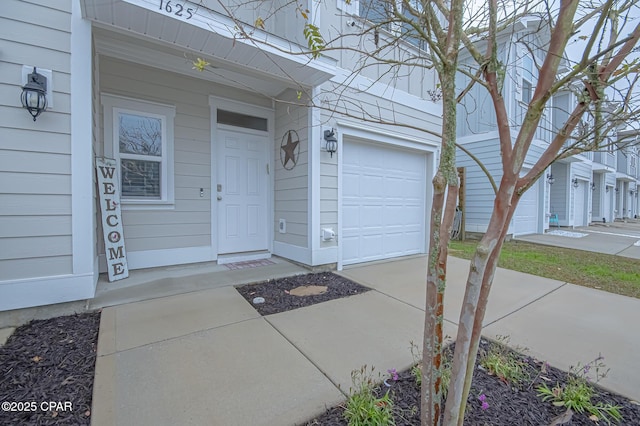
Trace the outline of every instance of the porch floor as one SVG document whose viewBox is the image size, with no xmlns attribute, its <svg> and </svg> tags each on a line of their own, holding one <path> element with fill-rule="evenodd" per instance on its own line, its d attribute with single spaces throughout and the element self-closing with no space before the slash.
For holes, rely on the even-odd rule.
<svg viewBox="0 0 640 426">
<path fill-rule="evenodd" d="M 277 257 L 272 257 L 267 261 L 238 264 L 231 268 L 229 264 L 205 263 L 154 268 L 130 271 L 130 275 L 127 279 L 109 282 L 106 274 L 101 274 L 97 284 L 96 295 L 89 303 L 89 309 L 94 309 L 153 299 L 180 294 L 222 287 L 263 281 L 282 277 L 309 273 L 309 270 Z"/>
</svg>

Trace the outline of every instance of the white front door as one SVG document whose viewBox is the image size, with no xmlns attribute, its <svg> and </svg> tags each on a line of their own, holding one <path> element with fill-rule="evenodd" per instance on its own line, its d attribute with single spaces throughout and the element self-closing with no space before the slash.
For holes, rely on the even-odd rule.
<svg viewBox="0 0 640 426">
<path fill-rule="evenodd" d="M 218 220 L 218 253 L 223 254 L 264 250 L 268 249 L 268 213 L 267 209 L 268 175 L 268 137 L 250 132 L 236 131 L 218 129 L 218 187 L 216 187 Z"/>
<path fill-rule="evenodd" d="M 574 199 L 574 226 L 586 226 L 586 201 L 587 199 L 585 191 L 587 186 L 586 181 L 578 180 L 578 187 L 573 189 L 575 190 Z"/>
</svg>

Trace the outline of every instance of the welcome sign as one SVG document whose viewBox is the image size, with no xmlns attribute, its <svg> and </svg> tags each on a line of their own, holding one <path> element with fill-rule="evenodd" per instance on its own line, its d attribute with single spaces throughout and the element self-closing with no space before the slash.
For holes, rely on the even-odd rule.
<svg viewBox="0 0 640 426">
<path fill-rule="evenodd" d="M 101 213 L 102 215 L 102 225 L 109 282 L 127 278 L 129 274 L 128 269 L 121 216 L 119 189 L 117 177 L 117 164 L 116 159 L 96 158 L 96 168 L 98 183 L 98 189 Z"/>
</svg>

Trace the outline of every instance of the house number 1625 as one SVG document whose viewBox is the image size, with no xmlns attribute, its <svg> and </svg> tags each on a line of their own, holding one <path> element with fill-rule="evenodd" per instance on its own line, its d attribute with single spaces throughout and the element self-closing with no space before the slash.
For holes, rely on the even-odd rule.
<svg viewBox="0 0 640 426">
<path fill-rule="evenodd" d="M 179 17 L 183 17 L 188 20 L 192 18 L 194 9 L 190 8 L 185 8 L 184 4 L 176 2 L 172 3 L 171 0 L 166 1 L 160 0 L 159 6 L 159 10 L 164 12 L 168 14 L 172 14 Z"/>
</svg>

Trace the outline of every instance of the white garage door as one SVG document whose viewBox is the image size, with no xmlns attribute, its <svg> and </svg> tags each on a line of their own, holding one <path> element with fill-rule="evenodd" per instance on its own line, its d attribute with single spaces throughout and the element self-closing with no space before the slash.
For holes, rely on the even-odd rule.
<svg viewBox="0 0 640 426">
<path fill-rule="evenodd" d="M 341 239 L 343 265 L 425 252 L 426 154 L 418 152 L 374 144 L 346 141 L 343 148 L 342 235 Z"/>
<path fill-rule="evenodd" d="M 523 194 L 514 213 L 513 224 L 514 227 L 513 232 L 513 236 L 522 235 L 533 234 L 538 232 L 538 217 L 539 181 Z"/>
<path fill-rule="evenodd" d="M 586 202 L 587 198 L 586 193 L 587 183 L 586 181 L 578 180 L 579 184 L 577 188 L 574 188 L 574 226 L 586 226 Z"/>
</svg>

